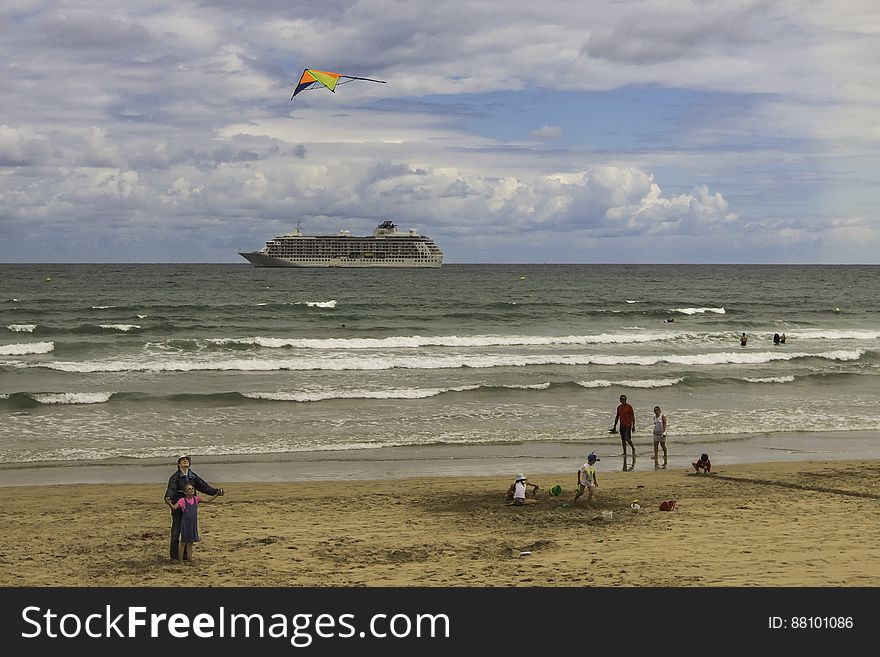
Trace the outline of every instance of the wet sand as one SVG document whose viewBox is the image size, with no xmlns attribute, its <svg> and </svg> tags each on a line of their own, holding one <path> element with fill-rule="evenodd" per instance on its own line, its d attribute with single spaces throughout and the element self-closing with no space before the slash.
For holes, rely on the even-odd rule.
<svg viewBox="0 0 880 657">
<path fill-rule="evenodd" d="M 622 469 L 621 446 L 618 436 L 606 434 L 599 438 L 573 442 L 498 443 L 479 445 L 452 445 L 446 444 L 337 451 L 239 455 L 193 454 L 193 469 L 209 481 L 242 482 L 352 481 L 461 476 L 510 476 L 517 472 L 538 472 L 566 476 L 575 471 L 592 450 L 604 458 L 603 470 Z M 880 434 L 875 431 L 858 432 L 790 433 L 671 437 L 669 441 L 669 467 L 685 468 L 703 451 L 709 452 L 717 465 L 803 460 L 880 459 Z M 175 467 L 177 453 L 166 458 L 116 459 L 99 461 L 10 463 L 0 463 L 0 486 L 58 484 L 143 483 L 161 487 Z M 634 439 L 637 450 L 636 471 L 651 471 L 653 450 L 649 436 L 637 435 Z"/>
</svg>

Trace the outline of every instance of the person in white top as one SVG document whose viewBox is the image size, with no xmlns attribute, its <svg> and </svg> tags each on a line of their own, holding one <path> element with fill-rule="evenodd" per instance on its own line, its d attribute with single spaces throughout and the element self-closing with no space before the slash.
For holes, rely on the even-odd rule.
<svg viewBox="0 0 880 657">
<path fill-rule="evenodd" d="M 518 473 L 514 482 L 509 488 L 507 492 L 507 496 L 510 505 L 518 506 L 525 504 L 532 504 L 537 502 L 536 496 L 540 486 L 533 484 L 529 484 L 525 474 Z M 530 492 L 527 488 L 531 488 Z"/>
<path fill-rule="evenodd" d="M 654 406 L 653 429 L 653 438 L 654 454 L 653 459 L 655 463 L 655 467 L 659 467 L 658 456 L 658 447 L 662 447 L 664 457 L 662 467 L 666 468 L 668 458 L 666 442 L 667 430 L 667 417 L 662 412 L 659 406 Z"/>
<path fill-rule="evenodd" d="M 578 480 L 576 493 L 571 505 L 573 506 L 586 489 L 588 491 L 587 508 L 593 509 L 592 503 L 593 489 L 598 486 L 595 463 L 600 460 L 595 452 L 591 452 L 587 458 L 587 462 L 582 465 L 577 474 Z"/>
</svg>

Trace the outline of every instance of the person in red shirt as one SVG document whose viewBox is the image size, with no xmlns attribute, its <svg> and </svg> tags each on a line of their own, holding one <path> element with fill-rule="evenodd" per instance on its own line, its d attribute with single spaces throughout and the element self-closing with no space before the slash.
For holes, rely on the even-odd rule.
<svg viewBox="0 0 880 657">
<path fill-rule="evenodd" d="M 633 465 L 635 460 L 635 449 L 632 440 L 632 432 L 635 431 L 635 415 L 633 407 L 627 403 L 627 399 L 626 395 L 621 395 L 611 433 L 617 433 L 618 422 L 620 426 L 620 434 L 623 450 L 623 456 L 626 457 L 627 451 L 626 447 L 628 443 L 632 451 Z"/>
</svg>

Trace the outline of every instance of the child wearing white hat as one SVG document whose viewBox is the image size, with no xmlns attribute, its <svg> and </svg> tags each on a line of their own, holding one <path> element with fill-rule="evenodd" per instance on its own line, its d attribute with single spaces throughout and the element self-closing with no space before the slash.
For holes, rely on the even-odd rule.
<svg viewBox="0 0 880 657">
<path fill-rule="evenodd" d="M 514 483 L 512 483 L 507 492 L 507 498 L 510 500 L 509 505 L 519 506 L 525 504 L 531 504 L 537 502 L 535 498 L 539 489 L 538 485 L 528 483 L 526 475 L 522 473 L 516 474 Z M 531 491 L 526 490 L 531 487 Z"/>
</svg>

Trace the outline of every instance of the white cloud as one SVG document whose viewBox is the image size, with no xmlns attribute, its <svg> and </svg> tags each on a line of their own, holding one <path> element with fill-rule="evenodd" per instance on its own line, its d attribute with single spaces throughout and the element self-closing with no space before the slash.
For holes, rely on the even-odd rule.
<svg viewBox="0 0 880 657">
<path fill-rule="evenodd" d="M 27 125 L 16 127 L 0 124 L 0 166 L 12 166 L 38 164 L 47 158 L 50 152 L 49 142 L 45 137 L 36 133 L 33 128 Z"/>
<path fill-rule="evenodd" d="M 531 133 L 532 138 L 540 140 L 549 140 L 558 139 L 562 134 L 562 129 L 558 126 L 553 126 L 545 125 Z"/>
</svg>

